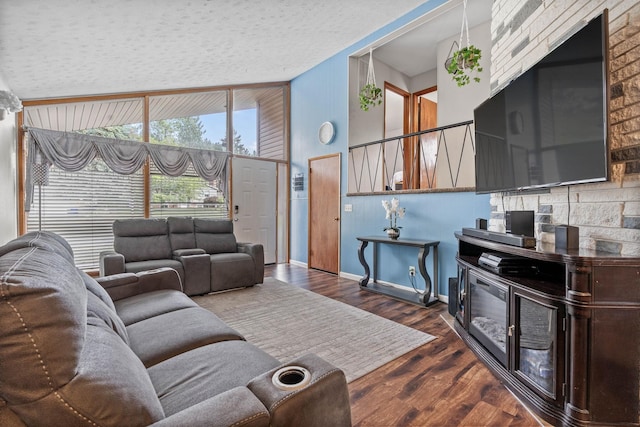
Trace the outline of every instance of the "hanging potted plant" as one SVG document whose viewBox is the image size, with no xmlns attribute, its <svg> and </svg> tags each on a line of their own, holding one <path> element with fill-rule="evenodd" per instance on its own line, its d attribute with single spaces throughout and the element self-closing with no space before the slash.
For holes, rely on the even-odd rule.
<svg viewBox="0 0 640 427">
<path fill-rule="evenodd" d="M 382 90 L 376 86 L 373 64 L 372 50 L 370 49 L 369 63 L 368 66 L 367 79 L 365 85 L 360 89 L 359 96 L 360 108 L 364 111 L 368 111 L 370 107 L 374 107 L 382 103 Z"/>
<path fill-rule="evenodd" d="M 480 65 L 481 53 L 480 49 L 470 44 L 469 39 L 468 23 L 466 11 L 467 0 L 463 0 L 463 16 L 459 43 L 454 41 L 450 50 L 448 59 L 445 63 L 445 67 L 447 71 L 452 77 L 459 87 L 461 87 L 471 82 L 471 77 L 472 73 L 476 73 L 472 80 L 479 83 L 480 79 L 477 74 L 484 70 Z M 463 36 L 466 31 L 466 46 L 462 47 Z"/>
<path fill-rule="evenodd" d="M 368 111 L 370 107 L 374 107 L 381 104 L 382 100 L 382 90 L 374 84 L 368 84 L 370 83 L 364 85 L 359 93 L 360 107 L 363 111 Z"/>
<path fill-rule="evenodd" d="M 483 71 L 483 68 L 481 67 L 479 62 L 481 58 L 481 50 L 473 45 L 469 45 L 465 47 L 454 51 L 451 58 L 446 63 L 447 70 L 459 87 L 461 87 L 471 82 L 471 72 L 479 73 Z M 476 82 L 480 82 L 480 78 L 477 75 L 472 79 Z"/>
</svg>

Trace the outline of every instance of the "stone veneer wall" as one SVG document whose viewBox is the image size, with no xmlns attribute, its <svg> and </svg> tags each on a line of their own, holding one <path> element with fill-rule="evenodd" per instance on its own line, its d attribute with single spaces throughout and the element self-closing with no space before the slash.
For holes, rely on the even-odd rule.
<svg viewBox="0 0 640 427">
<path fill-rule="evenodd" d="M 492 214 L 489 223 L 491 230 L 504 231 L 504 210 L 534 210 L 536 214 L 536 237 L 545 242 L 553 242 L 555 225 L 568 223 L 580 228 L 580 247 L 627 255 L 640 255 L 640 2 L 627 0 L 526 0 L 495 0 L 492 7 L 491 93 L 495 93 L 531 66 L 606 8 L 609 12 L 610 94 L 609 136 L 610 142 L 611 180 L 605 183 L 585 184 L 553 188 L 549 193 L 508 195 L 492 194 L 491 201 Z"/>
</svg>

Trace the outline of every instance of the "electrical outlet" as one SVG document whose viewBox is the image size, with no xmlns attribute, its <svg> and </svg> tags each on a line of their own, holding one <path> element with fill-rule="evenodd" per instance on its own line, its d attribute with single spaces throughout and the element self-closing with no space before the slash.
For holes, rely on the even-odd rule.
<svg viewBox="0 0 640 427">
<path fill-rule="evenodd" d="M 416 271 L 414 266 L 409 266 L 409 274 L 410 276 L 414 276 L 416 275 Z"/>
</svg>

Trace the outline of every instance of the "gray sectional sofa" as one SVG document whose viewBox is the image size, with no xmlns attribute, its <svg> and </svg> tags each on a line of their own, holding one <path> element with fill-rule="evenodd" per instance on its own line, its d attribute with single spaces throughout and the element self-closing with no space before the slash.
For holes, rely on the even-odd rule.
<svg viewBox="0 0 640 427">
<path fill-rule="evenodd" d="M 264 272 L 264 256 L 262 244 L 237 242 L 233 230 L 233 221 L 225 219 L 208 219 L 184 217 L 170 217 L 166 219 L 133 219 L 117 220 L 113 222 L 114 244 L 114 251 L 103 252 L 100 256 L 100 276 L 112 275 L 127 272 L 138 272 L 163 267 L 170 267 L 177 271 L 183 283 L 184 292 L 188 295 L 194 295 L 255 285 L 263 282 Z"/>
<path fill-rule="evenodd" d="M 209 311 L 198 306 L 183 292 L 175 270 L 168 268 L 102 277 L 97 281 L 75 267 L 71 248 L 59 235 L 33 231 L 0 247 L 0 318 L 3 324 L 0 339 L 0 425 L 5 426 L 232 426 L 350 426 L 349 398 L 344 373 L 315 355 L 303 356 L 285 366 L 271 356 L 244 340 L 242 336 Z"/>
</svg>

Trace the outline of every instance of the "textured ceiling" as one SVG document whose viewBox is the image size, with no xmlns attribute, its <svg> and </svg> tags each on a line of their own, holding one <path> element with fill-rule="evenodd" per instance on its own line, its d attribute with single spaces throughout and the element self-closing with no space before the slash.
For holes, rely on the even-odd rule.
<svg viewBox="0 0 640 427">
<path fill-rule="evenodd" d="M 288 81 L 420 5 L 425 0 L 262 0 L 0 0 L 0 79 L 23 100 L 68 96 L 283 81 Z"/>
</svg>

